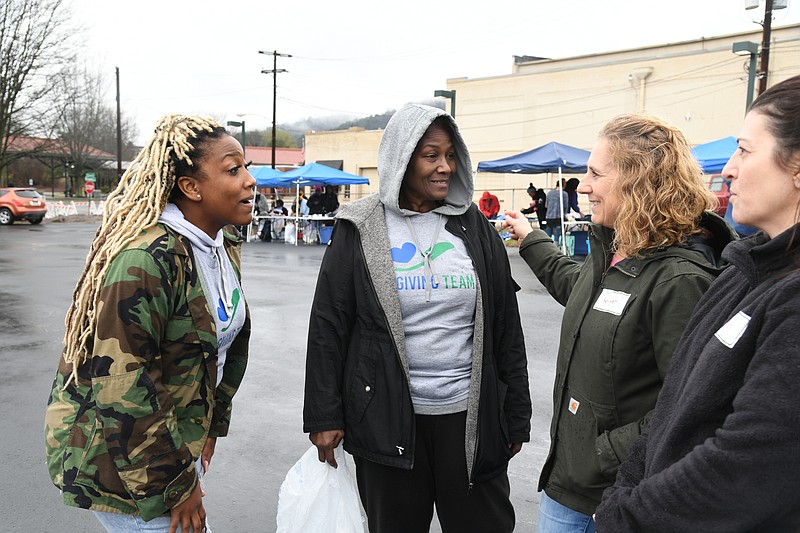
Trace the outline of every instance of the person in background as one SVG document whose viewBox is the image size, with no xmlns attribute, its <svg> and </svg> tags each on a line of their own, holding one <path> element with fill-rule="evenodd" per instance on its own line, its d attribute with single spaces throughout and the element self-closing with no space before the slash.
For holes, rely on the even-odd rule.
<svg viewBox="0 0 800 533">
<path fill-rule="evenodd" d="M 531 409 L 525 349 L 513 281 L 504 243 L 474 203 L 470 155 L 453 119 L 441 109 L 410 103 L 394 114 L 385 129 L 379 150 L 380 193 L 342 205 L 322 263 L 310 318 L 305 381 L 304 428 L 319 451 L 319 459 L 335 466 L 334 450 L 343 438 L 344 449 L 354 455 L 360 496 L 371 533 L 428 533 L 435 508 L 443 533 L 512 532 L 515 522 L 507 470 L 508 462 L 529 439 Z"/>
<path fill-rule="evenodd" d="M 308 216 L 312 217 L 325 215 L 325 200 L 322 187 L 318 185 L 314 187 L 313 192 L 308 199 Z M 320 222 L 317 220 L 308 220 L 303 230 L 303 240 L 308 243 L 318 242 L 318 229 Z"/>
<path fill-rule="evenodd" d="M 527 215 L 536 214 L 540 229 L 544 230 L 546 226 L 546 193 L 542 188 L 538 189 L 530 182 L 527 192 L 532 201 L 528 208 L 521 210 L 521 213 Z"/>
<path fill-rule="evenodd" d="M 325 206 L 324 199 L 321 186 L 318 185 L 314 187 L 313 192 L 308 199 L 308 206 L 309 216 L 319 215 L 323 215 L 325 211 Z"/>
<path fill-rule="evenodd" d="M 548 237 L 552 237 L 553 241 L 558 245 L 561 241 L 562 225 L 568 206 L 568 197 L 566 192 L 562 190 L 563 180 L 556 180 L 555 188 L 548 192 L 546 196 L 546 224 L 545 231 Z"/>
<path fill-rule="evenodd" d="M 271 237 L 277 240 L 283 240 L 286 222 L 286 218 L 274 218 L 271 222 Z M 271 213 L 275 217 L 284 217 L 288 216 L 288 210 L 284 207 L 284 203 L 282 199 L 277 199 Z"/>
<path fill-rule="evenodd" d="M 598 528 L 607 532 L 661 531 L 799 531 L 800 527 L 800 427 L 797 421 L 797 399 L 800 394 L 800 366 L 797 361 L 800 326 L 800 105 L 800 76 L 794 76 L 768 89 L 753 102 L 745 118 L 736 151 L 721 172 L 730 181 L 734 221 L 761 229 L 759 233 L 729 245 L 723 255 L 732 266 L 715 282 L 697 306 L 673 358 L 673 364 L 647 431 L 633 446 L 629 457 L 622 465 L 614 485 L 605 492 L 597 513 Z"/>
<path fill-rule="evenodd" d="M 47 407 L 45 433 L 47 463 L 51 477 L 67 505 L 90 509 L 109 532 L 145 530 L 164 533 L 208 531 L 199 477 L 209 470 L 217 439 L 228 434 L 233 397 L 239 386 L 247 365 L 250 319 L 240 281 L 240 235 L 230 233 L 234 226 L 251 224 L 255 181 L 245 167 L 242 147 L 221 125 L 208 118 L 172 114 L 159 119 L 154 136 L 130 166 L 106 201 L 106 208 L 66 318 L 65 344 Z"/>
<path fill-rule="evenodd" d="M 255 204 L 253 213 L 255 217 L 264 217 L 269 215 L 269 210 L 267 200 L 260 192 L 256 190 L 255 197 Z M 259 218 L 256 225 L 256 235 L 263 241 L 265 235 L 269 236 L 269 229 L 270 223 L 269 219 Z"/>
<path fill-rule="evenodd" d="M 578 188 L 580 181 L 578 178 L 570 178 L 566 183 L 564 189 L 568 197 L 568 205 L 566 211 L 566 215 L 568 216 L 570 212 L 576 213 L 578 219 L 584 218 L 580 209 L 579 204 L 577 188 Z"/>
<path fill-rule="evenodd" d="M 499 212 L 500 206 L 498 197 L 485 190 L 479 202 L 479 209 L 487 219 L 494 219 Z"/>
<path fill-rule="evenodd" d="M 323 196 L 323 211 L 326 216 L 334 216 L 339 207 L 338 194 L 338 187 L 332 186 L 328 186 L 325 188 L 325 192 Z"/>
<path fill-rule="evenodd" d="M 554 298 L 564 306 L 557 361 L 550 449 L 537 486 L 541 494 L 538 525 L 540 533 L 594 532 L 592 516 L 604 490 L 613 483 L 620 462 L 627 458 L 632 441 L 646 428 L 670 363 L 675 346 L 697 302 L 723 268 L 719 257 L 725 245 L 735 238 L 732 229 L 709 209 L 714 202 L 682 132 L 655 118 L 625 114 L 605 124 L 588 160 L 588 170 L 577 191 L 587 195 L 592 210 L 591 251 L 582 265 L 563 255 L 543 231 L 534 229 L 521 214 L 509 212 L 504 223 L 520 241 L 519 253 Z"/>
</svg>

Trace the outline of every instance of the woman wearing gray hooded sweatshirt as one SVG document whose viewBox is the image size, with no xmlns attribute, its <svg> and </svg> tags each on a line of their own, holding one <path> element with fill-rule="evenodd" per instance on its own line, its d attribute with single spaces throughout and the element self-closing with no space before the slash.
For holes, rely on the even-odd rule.
<svg viewBox="0 0 800 533">
<path fill-rule="evenodd" d="M 311 314 L 306 365 L 304 428 L 318 449 L 320 460 L 336 466 L 333 451 L 340 441 L 355 458 L 359 491 L 372 533 L 429 531 L 434 505 L 444 532 L 506 532 L 514 529 L 514 511 L 509 499 L 508 462 L 529 439 L 531 409 L 525 351 L 513 280 L 503 242 L 472 201 L 472 169 L 468 151 L 452 118 L 439 109 L 411 103 L 396 113 L 387 125 L 379 150 L 380 193 L 340 207 L 332 237 L 321 267 Z"/>
</svg>

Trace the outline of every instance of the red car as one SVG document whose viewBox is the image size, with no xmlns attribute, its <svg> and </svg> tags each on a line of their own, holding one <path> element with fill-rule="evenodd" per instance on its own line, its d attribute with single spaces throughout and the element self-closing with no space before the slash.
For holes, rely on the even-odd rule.
<svg viewBox="0 0 800 533">
<path fill-rule="evenodd" d="M 40 224 L 45 217 L 47 210 L 46 204 L 43 197 L 33 188 L 0 188 L 0 225 L 10 225 L 16 220 L 26 220 L 33 224 Z"/>
<path fill-rule="evenodd" d="M 729 201 L 730 193 L 728 183 L 723 179 L 721 175 L 717 174 L 712 176 L 709 181 L 709 190 L 714 193 L 718 201 L 718 205 L 714 212 L 718 215 L 724 217 Z"/>
</svg>

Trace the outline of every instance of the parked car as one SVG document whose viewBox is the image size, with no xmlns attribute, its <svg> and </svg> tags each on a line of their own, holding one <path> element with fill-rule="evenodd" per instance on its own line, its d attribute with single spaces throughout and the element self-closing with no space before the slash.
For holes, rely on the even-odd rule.
<svg viewBox="0 0 800 533">
<path fill-rule="evenodd" d="M 709 190 L 714 193 L 718 201 L 718 205 L 714 212 L 723 218 L 728 206 L 730 194 L 728 183 L 723 179 L 721 175 L 712 175 L 709 181 Z"/>
<path fill-rule="evenodd" d="M 13 224 L 14 220 L 26 220 L 32 224 L 40 224 L 45 217 L 47 210 L 46 204 L 43 197 L 33 188 L 15 188 L 0 188 L 0 224 L 5 225 Z"/>
</svg>

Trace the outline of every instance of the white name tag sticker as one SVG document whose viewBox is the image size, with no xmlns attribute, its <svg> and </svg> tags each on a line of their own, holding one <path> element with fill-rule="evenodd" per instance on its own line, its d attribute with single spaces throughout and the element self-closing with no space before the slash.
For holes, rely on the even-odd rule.
<svg viewBox="0 0 800 533">
<path fill-rule="evenodd" d="M 745 332 L 751 317 L 740 311 L 725 324 L 715 333 L 715 337 L 723 344 L 732 349 Z"/>
<path fill-rule="evenodd" d="M 570 398 L 568 409 L 573 415 L 576 414 L 580 404 L 581 403 L 573 398 Z"/>
<path fill-rule="evenodd" d="M 631 295 L 623 292 L 608 289 L 604 289 L 595 303 L 593 308 L 598 311 L 610 313 L 619 316 L 621 315 L 627 302 Z"/>
</svg>

